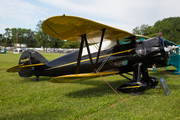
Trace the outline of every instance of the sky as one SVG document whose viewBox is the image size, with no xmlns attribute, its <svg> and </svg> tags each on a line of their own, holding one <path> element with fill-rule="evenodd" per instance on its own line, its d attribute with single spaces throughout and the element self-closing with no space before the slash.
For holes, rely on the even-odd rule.
<svg viewBox="0 0 180 120">
<path fill-rule="evenodd" d="M 34 31 L 36 30 L 36 26 L 39 20 L 45 20 L 50 17 L 58 15 L 71 15 L 85 18 L 89 19 L 120 29 L 127 31 L 131 33 L 134 28 L 143 24 L 147 24 L 151 26 L 156 22 L 165 18 L 174 17 L 180 17 L 180 0 L 0 0 L 0 34 L 5 34 L 5 28 L 23 28 L 30 29 Z"/>
</svg>

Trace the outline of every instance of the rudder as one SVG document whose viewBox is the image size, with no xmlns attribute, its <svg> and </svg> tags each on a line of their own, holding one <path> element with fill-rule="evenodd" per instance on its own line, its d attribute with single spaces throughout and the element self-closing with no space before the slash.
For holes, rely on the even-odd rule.
<svg viewBox="0 0 180 120">
<path fill-rule="evenodd" d="M 27 65 L 34 64 L 42 63 L 46 63 L 49 61 L 38 52 L 33 50 L 27 50 L 23 52 L 19 60 L 19 64 Z"/>
<path fill-rule="evenodd" d="M 42 63 L 46 63 L 49 61 L 38 52 L 34 50 L 27 50 L 23 52 L 19 60 L 19 65 L 21 64 L 26 65 L 37 64 Z M 32 72 L 33 68 L 31 66 L 30 68 L 24 71 L 19 72 L 19 76 L 24 77 L 31 77 L 33 75 Z"/>
</svg>

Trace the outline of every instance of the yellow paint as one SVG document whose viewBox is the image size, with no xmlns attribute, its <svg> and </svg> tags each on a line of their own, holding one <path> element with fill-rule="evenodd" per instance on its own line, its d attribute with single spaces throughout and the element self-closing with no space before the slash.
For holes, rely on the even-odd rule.
<svg viewBox="0 0 180 120">
<path fill-rule="evenodd" d="M 29 61 L 29 58 L 21 60 L 21 62 L 24 62 Z"/>
<path fill-rule="evenodd" d="M 24 64 L 20 64 L 16 66 L 14 66 L 6 70 L 8 72 L 19 72 L 24 71 L 32 67 L 28 67 L 24 68 L 23 65 Z"/>
<path fill-rule="evenodd" d="M 26 65 L 20 64 L 16 66 L 14 66 L 6 70 L 8 72 L 19 72 L 27 70 L 31 68 L 32 67 L 38 66 L 45 65 L 45 63 L 39 63 L 41 64 L 36 64 Z"/>
<path fill-rule="evenodd" d="M 78 81 L 94 77 L 98 77 L 100 75 L 96 73 L 83 73 L 81 74 L 74 74 L 61 76 L 55 77 L 50 80 L 50 82 L 57 83 L 64 83 Z M 99 72 L 100 74 L 104 76 L 105 75 L 110 75 L 119 73 L 119 71 L 109 71 L 105 72 Z"/>
<path fill-rule="evenodd" d="M 38 63 L 40 64 L 36 64 L 24 65 L 21 67 L 33 67 L 38 66 L 45 65 L 45 63 Z"/>
<path fill-rule="evenodd" d="M 122 40 L 126 38 L 136 36 L 126 31 L 119 29 L 103 24 L 87 19 L 79 17 L 66 15 L 67 16 L 63 16 L 59 15 L 61 16 L 54 16 L 47 19 L 43 22 L 42 27 L 43 31 L 47 34 L 53 37 L 66 40 L 75 41 L 81 41 L 81 37 L 79 36 L 86 34 L 90 36 L 97 42 L 99 42 L 102 34 L 102 29 L 106 28 L 106 33 L 105 31 L 104 37 L 105 39 L 114 40 Z"/>
<path fill-rule="evenodd" d="M 123 89 L 130 88 L 139 88 L 141 86 L 130 86 L 126 87 L 123 87 Z"/>
<path fill-rule="evenodd" d="M 110 54 L 101 56 L 98 57 L 100 58 L 107 57 L 113 55 L 120 54 L 132 51 L 134 49 L 130 49 L 128 50 L 122 51 Z M 47 69 L 48 70 L 62 67 L 74 64 L 78 63 L 76 62 L 78 61 L 74 62 L 73 62 L 65 64 L 58 66 Z M 85 62 L 91 60 L 89 59 L 84 59 L 86 60 L 81 60 L 81 62 Z M 92 58 L 92 60 L 97 59 L 97 57 L 93 57 L 95 58 Z"/>
</svg>

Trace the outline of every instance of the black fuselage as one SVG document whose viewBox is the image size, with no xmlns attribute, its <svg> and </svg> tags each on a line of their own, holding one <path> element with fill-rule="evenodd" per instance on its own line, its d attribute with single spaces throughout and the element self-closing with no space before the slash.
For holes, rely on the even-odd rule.
<svg viewBox="0 0 180 120">
<path fill-rule="evenodd" d="M 156 65 L 161 67 L 166 65 L 168 61 L 168 55 L 166 51 L 164 50 L 165 44 L 164 39 L 160 37 L 157 37 L 135 43 L 121 44 L 117 43 L 116 45 L 108 49 L 103 51 L 103 53 L 101 52 L 97 66 L 95 69 L 99 69 L 101 71 L 115 70 L 119 70 L 120 72 L 121 73 L 128 72 L 133 70 L 133 65 L 137 63 L 143 63 L 144 68 L 145 67 L 152 67 L 153 64 L 157 64 Z M 38 76 L 59 76 L 64 75 L 75 74 L 77 67 L 77 63 L 79 50 L 78 50 L 71 53 L 67 54 L 52 61 L 46 62 L 46 66 L 34 67 L 33 71 L 33 75 Z M 80 66 L 79 73 L 90 73 L 95 71 L 92 69 L 88 55 L 85 55 L 81 57 L 81 61 Z M 97 52 L 91 54 L 91 55 L 93 62 L 94 68 L 95 66 L 97 56 Z"/>
</svg>

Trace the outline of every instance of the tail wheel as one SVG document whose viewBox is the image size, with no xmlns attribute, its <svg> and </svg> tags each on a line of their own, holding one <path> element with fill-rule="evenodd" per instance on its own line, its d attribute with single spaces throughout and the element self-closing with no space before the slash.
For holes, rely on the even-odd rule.
<svg viewBox="0 0 180 120">
<path fill-rule="evenodd" d="M 34 78 L 34 81 L 37 82 L 38 82 L 38 79 L 40 78 Z"/>
</svg>

